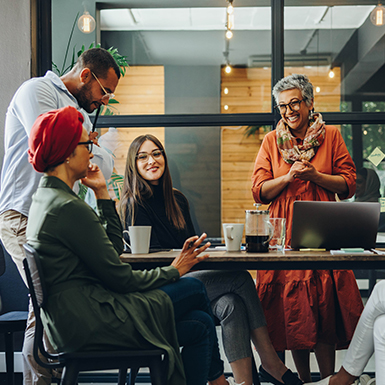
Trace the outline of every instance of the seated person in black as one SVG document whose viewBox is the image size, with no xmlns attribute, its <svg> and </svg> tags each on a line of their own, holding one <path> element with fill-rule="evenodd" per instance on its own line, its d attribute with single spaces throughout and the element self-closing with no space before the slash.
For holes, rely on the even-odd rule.
<svg viewBox="0 0 385 385">
<path fill-rule="evenodd" d="M 355 202 L 378 202 L 381 196 L 380 189 L 381 183 L 378 175 L 375 170 L 363 167 L 357 170 L 357 172 Z M 379 223 L 378 232 L 385 232 L 385 212 L 380 212 L 380 218 Z"/>
<path fill-rule="evenodd" d="M 181 248 L 185 239 L 195 234 L 194 228 L 191 220 L 188 201 L 182 193 L 173 188 L 165 151 L 160 141 L 152 135 L 143 135 L 136 138 L 132 143 L 128 151 L 123 190 L 120 205 L 120 213 L 123 224 L 126 229 L 133 225 L 152 225 L 150 248 Z M 268 376 L 270 381 L 276 384 L 298 384 L 302 383 L 279 359 L 270 341 L 262 308 L 252 279 L 248 271 L 199 271 L 188 275 L 202 281 L 205 285 L 214 315 L 219 319 L 221 325 L 224 349 L 233 371 L 235 382 L 247 385 L 252 385 L 251 361 L 253 356 L 251 348 L 250 339 L 252 340 L 260 356 L 264 373 Z"/>
</svg>

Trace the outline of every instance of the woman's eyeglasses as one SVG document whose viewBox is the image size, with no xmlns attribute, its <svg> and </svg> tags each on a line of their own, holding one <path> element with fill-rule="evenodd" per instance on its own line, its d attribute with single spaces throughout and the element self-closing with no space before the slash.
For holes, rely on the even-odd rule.
<svg viewBox="0 0 385 385">
<path fill-rule="evenodd" d="M 93 141 L 91 140 L 84 142 L 79 142 L 78 145 L 85 145 L 87 148 L 90 154 L 92 152 L 93 146 Z"/>
<path fill-rule="evenodd" d="M 287 107 L 289 107 L 292 112 L 297 111 L 300 109 L 300 104 L 306 99 L 301 99 L 303 100 L 294 100 L 287 104 L 279 104 L 275 106 L 276 110 L 281 114 L 285 114 L 287 110 Z"/>
<path fill-rule="evenodd" d="M 158 150 L 160 149 L 152 151 L 150 154 L 149 154 L 145 152 L 141 152 L 135 156 L 141 162 L 147 162 L 150 156 L 154 159 L 159 159 L 163 154 L 163 150 Z"/>
</svg>

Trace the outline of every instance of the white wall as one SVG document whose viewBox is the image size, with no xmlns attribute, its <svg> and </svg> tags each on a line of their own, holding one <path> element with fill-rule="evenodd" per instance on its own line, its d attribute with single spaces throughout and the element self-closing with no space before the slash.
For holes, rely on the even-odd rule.
<svg viewBox="0 0 385 385">
<path fill-rule="evenodd" d="M 3 143 L 4 135 L 4 126 L 5 114 L 9 103 L 13 95 L 17 89 L 24 81 L 30 77 L 31 47 L 31 35 L 30 31 L 31 27 L 30 18 L 30 0 L 0 0 L 0 78 L 0 164 L 2 164 L 4 149 Z"/>
</svg>

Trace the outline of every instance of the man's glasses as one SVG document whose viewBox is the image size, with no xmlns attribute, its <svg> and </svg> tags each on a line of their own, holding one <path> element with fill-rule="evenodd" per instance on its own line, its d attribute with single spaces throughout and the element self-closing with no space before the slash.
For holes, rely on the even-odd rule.
<svg viewBox="0 0 385 385">
<path fill-rule="evenodd" d="M 163 150 L 158 150 L 160 149 L 152 151 L 150 154 L 149 154 L 145 152 L 141 152 L 135 156 L 141 162 L 147 162 L 150 156 L 154 159 L 159 159 L 163 154 Z"/>
<path fill-rule="evenodd" d="M 275 106 L 276 110 L 281 114 L 285 114 L 287 110 L 287 107 L 289 107 L 292 112 L 297 111 L 300 109 L 300 104 L 306 99 L 301 99 L 303 100 L 294 100 L 287 104 L 279 104 Z"/>
<path fill-rule="evenodd" d="M 90 154 L 92 152 L 93 146 L 93 141 L 91 140 L 84 142 L 79 142 L 78 145 L 85 145 L 87 148 Z"/>
<path fill-rule="evenodd" d="M 106 100 L 108 102 L 109 100 L 114 98 L 116 96 L 112 93 L 108 93 L 103 86 L 95 74 L 91 71 L 91 72 L 95 79 L 97 81 L 105 95 L 103 95 L 101 99 L 104 100 Z"/>
</svg>

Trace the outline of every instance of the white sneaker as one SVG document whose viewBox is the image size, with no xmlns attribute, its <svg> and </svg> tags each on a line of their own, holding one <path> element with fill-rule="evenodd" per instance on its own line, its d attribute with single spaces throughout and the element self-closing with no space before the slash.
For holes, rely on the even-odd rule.
<svg viewBox="0 0 385 385">
<path fill-rule="evenodd" d="M 360 385 L 375 385 L 375 378 L 371 378 L 369 375 L 365 374 L 363 374 L 362 376 L 361 374 L 359 381 L 360 381 Z"/>
<path fill-rule="evenodd" d="M 230 385 L 243 385 L 244 383 L 245 382 L 239 383 L 241 384 L 236 383 L 233 377 L 229 377 L 226 379 L 229 384 Z"/>
</svg>

